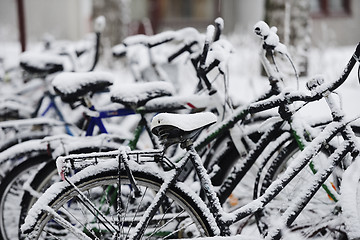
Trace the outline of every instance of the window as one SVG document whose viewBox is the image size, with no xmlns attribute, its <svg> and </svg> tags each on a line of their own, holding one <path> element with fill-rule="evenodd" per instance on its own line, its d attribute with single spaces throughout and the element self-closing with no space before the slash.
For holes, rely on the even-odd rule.
<svg viewBox="0 0 360 240">
<path fill-rule="evenodd" d="M 352 0 L 311 0 L 310 3 L 311 14 L 315 17 L 340 16 L 345 16 L 350 14 L 350 1 Z"/>
<path fill-rule="evenodd" d="M 214 15 L 215 9 L 214 10 L 215 5 L 213 0 L 195 0 L 197 1 L 189 0 L 172 0 L 170 1 L 166 0 L 162 0 L 162 7 L 164 19 L 171 20 L 182 18 L 189 18 L 197 20 L 207 20 L 212 19 Z"/>
<path fill-rule="evenodd" d="M 151 21 L 154 26 L 155 32 L 170 28 L 175 29 L 191 26 L 198 29 L 205 30 L 208 24 L 212 23 L 215 18 L 220 15 L 220 0 L 153 0 L 149 1 L 151 2 L 150 7 L 151 17 Z"/>
</svg>

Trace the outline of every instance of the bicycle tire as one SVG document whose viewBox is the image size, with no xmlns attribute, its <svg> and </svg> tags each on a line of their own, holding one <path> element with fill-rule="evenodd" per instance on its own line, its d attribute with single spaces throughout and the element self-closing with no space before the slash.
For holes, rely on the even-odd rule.
<svg viewBox="0 0 360 240">
<path fill-rule="evenodd" d="M 209 211 L 205 205 L 199 205 L 200 201 L 196 201 L 196 196 L 189 195 L 181 186 L 181 182 L 173 186 L 166 192 L 167 200 L 170 199 L 177 204 L 176 208 L 166 208 L 166 204 L 162 205 L 164 216 L 158 218 L 160 222 L 164 220 L 168 210 L 183 209 L 195 224 L 198 229 L 194 236 L 194 231 L 178 231 L 176 237 L 194 237 L 200 235 L 211 236 L 215 234 L 214 226 L 209 219 Z M 118 179 L 118 162 L 110 166 L 108 165 L 102 169 L 100 165 L 89 167 L 75 175 L 74 184 L 89 196 L 91 195 L 91 190 L 98 190 L 107 186 L 112 186 L 117 185 Z M 35 221 L 25 221 L 26 229 L 31 229 L 30 235 L 32 239 L 38 239 L 41 234 L 45 235 L 50 233 L 53 222 L 49 221 L 51 216 L 42 210 L 38 210 L 38 206 L 44 206 L 45 202 L 39 200 L 29 213 L 31 219 L 35 219 Z M 47 200 L 46 205 L 58 212 L 60 208 L 64 209 L 63 204 L 69 203 L 70 198 L 72 204 L 75 204 L 77 195 L 73 187 L 65 182 L 61 182 L 55 184 L 47 190 L 44 196 L 49 193 L 55 194 L 53 198 L 42 197 Z M 145 187 L 149 187 L 156 192 L 164 181 L 160 176 L 149 171 L 136 169 L 134 168 L 132 171 L 138 186 Z M 131 190 L 128 186 L 128 178 L 126 172 L 122 168 L 120 178 L 126 189 Z M 167 226 L 171 225 L 171 230 L 177 229 L 187 218 L 178 223 L 176 218 L 172 218 L 176 223 L 167 222 Z M 97 234 L 103 234 L 99 238 L 106 238 L 104 229 L 99 228 L 101 231 L 94 231 L 88 230 L 88 233 Z M 82 225 L 77 227 L 84 228 L 90 222 L 81 218 Z M 63 236 L 56 235 L 60 238 L 68 239 L 69 230 L 63 232 Z M 122 183 L 120 190 L 125 188 Z M 58 234 L 60 227 L 56 226 Z M 83 208 L 84 215 L 88 214 Z M 27 230 L 24 234 L 30 234 Z M 114 222 L 115 219 L 108 219 Z M 106 198 L 106 203 L 110 200 Z M 73 226 L 77 223 L 72 222 Z M 122 196 L 127 193 L 121 193 Z M 138 169 L 140 165 L 136 165 Z M 147 192 L 143 189 L 143 193 Z M 178 210 L 174 213 L 178 214 Z M 147 199 L 151 201 L 154 199 Z M 72 209 L 66 209 L 69 211 Z M 123 212 L 129 212 L 128 210 Z M 156 238 L 159 236 L 153 236 Z"/>
<path fill-rule="evenodd" d="M 56 166 L 55 161 L 48 161 L 45 165 L 41 167 L 31 180 L 29 187 L 35 192 L 41 194 L 54 183 L 61 180 L 58 174 Z M 19 236 L 21 235 L 20 228 L 24 221 L 28 212 L 35 202 L 37 201 L 38 197 L 28 191 L 25 191 L 22 198 L 20 206 L 21 207 L 20 211 L 19 222 Z"/>
<path fill-rule="evenodd" d="M 41 155 L 35 158 L 30 158 L 23 161 L 15 167 L 7 174 L 3 180 L 0 185 L 0 239 L 3 240 L 13 239 L 17 237 L 16 229 L 18 229 L 19 215 L 20 217 L 18 204 L 21 200 L 24 191 L 22 187 L 24 182 L 27 180 L 26 177 L 30 176 L 37 168 L 40 164 L 52 159 L 47 155 Z"/>
<path fill-rule="evenodd" d="M 340 202 L 342 210 L 342 218 L 345 224 L 347 234 L 349 239 L 360 239 L 359 225 L 360 227 L 360 219 L 359 215 L 360 211 L 360 174 L 359 170 L 360 164 L 360 160 L 357 158 L 345 171 L 342 177 L 342 187 L 340 190 L 341 194 L 341 198 Z"/>
<path fill-rule="evenodd" d="M 22 194 L 22 198 L 20 198 L 20 205 L 16 205 L 19 208 L 18 221 L 16 222 L 17 226 L 15 229 L 11 229 L 13 233 L 17 228 L 19 237 L 21 233 L 20 231 L 20 227 L 24 222 L 24 220 L 29 210 L 36 201 L 39 195 L 41 195 L 51 184 L 55 182 L 60 181 L 60 177 L 58 176 L 56 167 L 55 162 L 52 158 L 48 157 L 49 161 L 47 161 L 44 165 L 39 167 L 35 173 L 31 175 L 31 179 L 28 181 L 29 185 L 28 186 L 31 190 L 31 194 L 28 189 L 24 189 L 24 193 Z M 98 148 L 85 147 L 80 149 L 71 151 L 70 153 L 85 152 L 99 151 Z M 31 161 L 35 162 L 41 157 L 41 153 L 29 159 L 25 161 Z M 23 175 L 21 171 L 12 174 L 13 178 Z M 105 151 L 110 150 L 114 150 L 106 147 Z M 26 171 L 25 167 L 23 171 Z"/>
</svg>

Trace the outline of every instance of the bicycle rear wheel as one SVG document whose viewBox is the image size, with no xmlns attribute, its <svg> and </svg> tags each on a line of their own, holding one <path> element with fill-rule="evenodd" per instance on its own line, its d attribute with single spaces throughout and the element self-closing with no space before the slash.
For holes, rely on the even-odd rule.
<svg viewBox="0 0 360 240">
<path fill-rule="evenodd" d="M 31 229 L 31 239 L 43 238 L 50 239 L 54 238 L 59 239 L 93 238 L 108 239 L 115 236 L 125 239 L 129 236 L 145 211 L 153 200 L 163 181 L 160 177 L 148 171 L 132 170 L 137 185 L 141 192 L 141 196 L 136 196 L 125 170 L 120 171 L 120 178 L 118 177 L 117 162 L 112 167 L 108 165 L 102 169 L 100 165 L 87 168 L 74 176 L 74 183 L 97 209 L 92 209 L 73 187 L 64 182 L 54 184 L 34 206 L 26 220 L 23 229 Z M 178 184 L 169 189 L 166 193 L 166 198 L 148 224 L 142 238 L 146 239 L 195 237 L 214 235 L 213 225 L 209 224 L 209 211 L 205 206 L 201 206 L 194 200 L 195 198 L 187 193 Z"/>
<path fill-rule="evenodd" d="M 30 158 L 24 161 L 12 169 L 6 176 L 0 185 L 0 239 L 4 240 L 17 238 L 18 236 L 17 232 L 20 212 L 19 203 L 21 200 L 24 193 L 23 185 L 31 175 L 35 173 L 39 165 L 44 162 L 51 160 L 51 159 L 48 155 L 41 156 Z"/>
</svg>

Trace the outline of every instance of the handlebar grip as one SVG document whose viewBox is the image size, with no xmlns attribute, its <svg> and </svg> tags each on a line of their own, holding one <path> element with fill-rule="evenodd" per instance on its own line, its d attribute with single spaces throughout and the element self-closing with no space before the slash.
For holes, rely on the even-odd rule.
<svg viewBox="0 0 360 240">
<path fill-rule="evenodd" d="M 254 26 L 254 33 L 263 39 L 268 36 L 270 32 L 270 28 L 267 23 L 264 22 L 264 21 L 261 21 L 257 22 Z"/>
<path fill-rule="evenodd" d="M 106 24 L 106 20 L 104 16 L 100 16 L 96 18 L 94 22 L 94 31 L 97 33 L 102 33 L 105 28 Z"/>
<path fill-rule="evenodd" d="M 207 28 L 206 37 L 204 45 L 203 51 L 200 57 L 198 69 L 198 74 L 200 78 L 205 84 L 208 90 L 211 91 L 212 89 L 211 83 L 210 82 L 206 76 L 205 67 L 206 60 L 210 45 L 213 39 L 215 31 L 215 27 L 213 25 L 209 25 Z"/>
<path fill-rule="evenodd" d="M 224 28 L 224 20 L 220 17 L 218 17 L 215 21 L 215 32 L 214 36 L 213 41 L 218 41 L 220 38 L 220 36 Z"/>
<path fill-rule="evenodd" d="M 215 27 L 213 25 L 209 25 L 207 28 L 206 37 L 204 45 L 203 51 L 200 58 L 200 67 L 204 66 L 206 61 L 207 54 L 211 43 L 214 36 L 215 31 Z"/>
<path fill-rule="evenodd" d="M 354 53 L 354 57 L 356 61 L 360 62 L 360 41 L 357 45 L 356 49 Z"/>
</svg>

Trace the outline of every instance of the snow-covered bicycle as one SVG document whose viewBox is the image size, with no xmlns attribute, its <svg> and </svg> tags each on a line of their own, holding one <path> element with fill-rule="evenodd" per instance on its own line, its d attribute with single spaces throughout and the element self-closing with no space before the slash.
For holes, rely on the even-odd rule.
<svg viewBox="0 0 360 240">
<path fill-rule="evenodd" d="M 191 110 L 211 108 L 221 104 L 218 108 L 218 112 L 223 111 L 221 96 L 215 94 L 209 95 L 205 90 L 201 95 L 169 97 L 164 97 L 160 99 L 161 96 L 171 95 L 173 91 L 169 90 L 169 84 L 165 82 L 155 82 L 127 85 L 119 85 L 119 89 L 114 88 L 111 94 L 113 101 L 124 104 L 126 107 L 121 109 L 102 111 L 95 111 L 90 103 L 90 99 L 86 97 L 88 91 L 101 90 L 112 82 L 105 73 L 93 72 L 95 73 L 69 73 L 58 75 L 53 84 L 64 100 L 71 102 L 85 98 L 82 102 L 87 103 L 90 111 L 88 113 L 91 118 L 87 133 L 91 134 L 96 124 L 102 132 L 106 132 L 101 120 L 108 117 L 137 114 L 142 116 L 134 133 L 134 137 L 129 143 L 130 148 L 135 148 L 144 129 L 148 132 L 153 143 L 153 147 L 157 147 L 156 142 L 150 132 L 145 115 L 149 115 L 155 111 L 189 109 L 189 104 Z M 118 147 L 124 141 L 116 141 L 116 136 L 109 135 L 91 138 L 61 137 L 57 136 L 53 137 L 49 137 L 42 140 L 26 142 L 17 146 L 2 154 L 2 157 L 8 161 L 20 154 L 29 158 L 17 166 L 9 173 L 0 187 L 1 205 L 3 216 L 8 215 L 12 215 L 12 219 L 3 217 L 1 219 L 1 228 L 5 238 L 6 232 L 10 225 L 16 225 L 18 217 L 16 209 L 20 207 L 11 208 L 11 197 L 14 189 L 18 189 L 19 196 L 21 196 L 24 173 L 31 170 L 29 166 L 36 166 L 40 163 L 46 164 L 35 177 L 30 186 L 26 188 L 29 192 L 23 199 L 31 199 L 21 204 L 27 211 L 38 196 L 39 187 L 44 188 L 44 182 L 50 181 L 53 175 L 52 173 L 55 168 L 54 161 L 48 161 L 46 160 L 57 155 L 66 154 L 70 152 L 89 152 L 89 150 L 99 150 L 104 151 L 113 149 Z M 216 63 L 207 68 L 207 73 L 217 66 Z M 52 151 L 52 156 L 48 156 L 48 150 Z M 13 214 L 5 214 L 9 209 Z M 41 183 L 37 182 L 39 177 L 41 177 Z M 76 79 L 76 85 L 72 80 Z M 129 92 L 133 93 L 129 98 Z M 33 184 L 37 183 L 35 188 Z"/>
<path fill-rule="evenodd" d="M 297 216 L 323 185 L 335 167 L 349 152 L 357 156 L 356 140 L 348 121 L 344 120 L 328 94 L 343 83 L 359 57 L 360 47 L 358 46 L 342 76 L 335 82 L 316 87 L 318 80 L 313 82 L 314 88 L 312 95 L 305 95 L 297 92 L 293 93 L 286 92 L 238 109 L 220 125 L 213 127 L 207 135 L 200 138 L 194 145 L 191 138 L 197 135 L 199 130 L 217 121 L 211 113 L 191 116 L 160 114 L 153 120 L 153 132 L 160 137 L 166 146 L 179 141 L 188 151 L 180 161 L 171 161 L 160 151 L 139 152 L 117 151 L 111 153 L 67 156 L 59 159 L 59 171 L 64 174 L 79 163 L 79 168 L 83 168 L 85 163 L 91 165 L 72 178 L 62 175 L 66 181 L 53 185 L 33 207 L 22 229 L 26 232 L 32 231 L 32 238 L 40 234 L 61 237 L 54 229 L 62 229 L 61 234 L 72 234 L 78 238 L 83 239 L 109 236 L 119 238 L 126 236 L 137 238 L 145 237 L 156 238 L 160 235 L 170 237 L 178 236 L 215 235 L 229 235 L 229 226 L 262 209 L 276 197 L 288 183 L 292 181 L 307 164 L 324 146 L 340 132 L 345 141 L 330 156 L 328 166 L 317 170 L 307 187 L 305 182 L 304 194 L 299 194 L 282 216 L 283 220 L 271 227 L 267 237 L 274 239 L 279 238 L 282 229 L 290 226 Z M 222 199 L 233 190 L 240 180 L 243 169 L 237 168 L 227 178 L 217 194 L 212 185 L 196 149 L 208 143 L 245 115 L 280 106 L 286 106 L 294 101 L 309 102 L 321 99 L 323 97 L 328 98 L 334 118 L 304 149 L 279 178 L 272 182 L 263 194 L 253 201 L 229 213 L 225 213 L 221 206 Z M 207 199 L 203 201 L 185 184 L 177 181 L 187 161 L 192 161 Z M 264 149 L 274 138 L 274 134 L 284 124 L 284 120 L 278 120 L 261 137 L 247 157 L 256 159 Z M 165 172 L 155 166 L 153 162 L 164 161 L 164 165 L 172 166 L 171 170 Z M 117 195 L 110 198 L 108 192 L 99 194 L 100 189 L 109 189 L 109 185 Z M 298 131 L 295 136 L 301 136 L 302 132 Z M 147 199 L 142 204 L 137 203 L 143 199 Z M 171 208 L 171 203 L 178 205 Z M 267 152 L 270 156 L 275 152 Z M 150 158 L 150 162 L 145 161 Z"/>
</svg>

